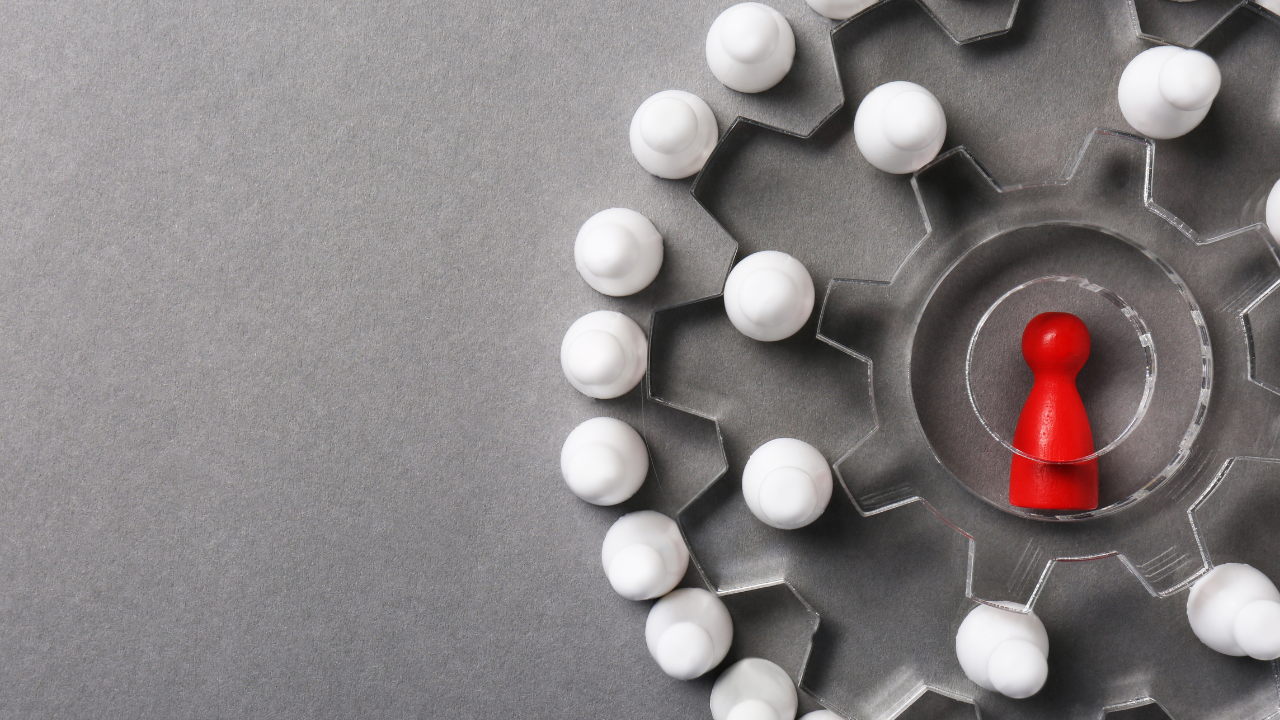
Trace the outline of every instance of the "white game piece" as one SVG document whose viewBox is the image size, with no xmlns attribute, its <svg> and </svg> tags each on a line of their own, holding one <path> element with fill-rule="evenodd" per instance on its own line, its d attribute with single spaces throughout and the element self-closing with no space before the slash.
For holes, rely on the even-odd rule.
<svg viewBox="0 0 1280 720">
<path fill-rule="evenodd" d="M 1193 632 L 1206 645 L 1217 652 L 1234 656 L 1248 656 L 1262 660 L 1280 659 L 1280 592 L 1267 576 L 1249 565 L 1231 563 L 1217 566 L 1193 585 L 1187 601 L 1187 615 Z"/>
<path fill-rule="evenodd" d="M 823 455 L 811 445 L 797 439 L 777 438 L 762 445 L 751 455 L 743 471 L 743 493 L 749 509 L 762 522 L 779 529 L 794 529 L 808 525 L 821 516 L 829 502 L 833 487 L 831 469 Z"/>
<path fill-rule="evenodd" d="M 798 698 L 794 683 L 786 672 L 773 662 L 759 658 L 748 658 L 739 661 L 728 668 L 716 679 L 711 692 L 710 706 L 713 720 L 794 720 L 798 706 Z"/>
<path fill-rule="evenodd" d="M 809 6 L 819 14 L 833 20 L 845 20 L 862 11 L 880 2 L 880 0 L 806 0 Z"/>
<path fill-rule="evenodd" d="M 583 316 L 573 323 L 566 333 L 561 346 L 561 364 L 566 377 L 574 387 L 587 396 L 599 399 L 615 398 L 628 392 L 637 385 L 644 375 L 647 365 L 647 343 L 644 333 L 634 321 L 622 314 L 611 311 L 596 311 Z"/>
<path fill-rule="evenodd" d="M 656 278 L 663 261 L 663 248 L 662 237 L 652 222 L 638 212 L 623 208 L 613 208 L 596 213 L 583 224 L 577 236 L 574 249 L 576 267 L 583 279 L 594 289 L 603 294 L 617 297 L 631 295 L 647 287 Z"/>
<path fill-rule="evenodd" d="M 665 673 L 677 679 L 688 680 L 702 675 L 720 663 L 728 652 L 733 636 L 732 620 L 722 601 L 712 593 L 700 588 L 684 588 L 673 591 L 661 599 L 651 608 L 646 622 L 645 635 L 648 650 Z"/>
<path fill-rule="evenodd" d="M 801 720 L 844 720 L 841 716 L 829 710 L 824 709 L 811 712 L 801 717 Z"/>
<path fill-rule="evenodd" d="M 1280 240 L 1280 180 L 1278 180 L 1271 190 L 1266 204 L 1265 217 L 1265 221 L 1270 231 L 1273 238 Z"/>
<path fill-rule="evenodd" d="M 646 510 L 630 513 L 619 518 L 611 527 L 605 537 L 602 548 L 602 563 L 612 587 L 619 595 L 630 600 L 648 600 L 667 594 L 681 581 L 687 569 L 689 555 L 682 536 L 674 520 L 658 512 Z"/>
<path fill-rule="evenodd" d="M 711 71 L 720 82 L 731 89 L 745 93 L 757 93 L 770 89 L 779 83 L 792 67 L 796 47 L 793 31 L 783 15 L 767 5 L 755 2 L 745 2 L 730 7 L 718 16 L 709 30 L 706 43 L 706 58 Z"/>
<path fill-rule="evenodd" d="M 862 100 L 855 115 L 854 128 L 855 142 L 863 155 L 874 167 L 889 173 L 902 174 L 915 172 L 935 158 L 944 143 L 947 127 L 946 116 L 940 103 L 932 93 L 917 84 L 904 81 L 893 81 L 875 88 Z"/>
<path fill-rule="evenodd" d="M 1042 688 L 1048 676 L 1047 658 L 1049 649 L 1048 637 L 1044 625 L 1034 613 L 1019 613 L 1025 606 L 1017 603 L 1002 602 L 998 604 L 1008 610 L 981 604 L 970 611 L 957 632 L 956 653 L 964 673 L 972 681 L 985 689 L 1018 699 L 1032 696 Z"/>
<path fill-rule="evenodd" d="M 734 267 L 727 278 L 723 296 L 727 314 L 733 325 L 743 334 L 760 341 L 775 341 L 790 337 L 802 328 L 812 313 L 815 295 L 813 282 L 808 272 L 801 263 L 785 253 L 774 251 L 763 251 L 749 255 Z"/>
<path fill-rule="evenodd" d="M 595 505 L 606 506 L 618 504 L 632 497 L 644 483 L 649 467 L 649 459 L 644 441 L 636 431 L 627 423 L 608 417 L 597 417 L 581 423 L 569 435 L 562 446 L 561 469 L 565 482 L 578 498 Z"/>
<path fill-rule="evenodd" d="M 630 143 L 633 154 L 644 169 L 654 175 L 665 179 L 681 179 L 692 175 L 701 170 L 718 141 L 718 128 L 713 112 L 701 98 L 683 91 L 666 90 L 647 98 L 636 111 L 630 127 Z"/>
<path fill-rule="evenodd" d="M 1220 88 L 1221 76 L 1216 62 L 1203 52 L 1170 46 L 1160 46 L 1143 51 L 1129 63 L 1123 73 L 1118 86 L 1118 102 L 1126 121 L 1139 132 L 1153 139 L 1168 139 L 1182 136 L 1198 126 L 1207 114 Z"/>
</svg>

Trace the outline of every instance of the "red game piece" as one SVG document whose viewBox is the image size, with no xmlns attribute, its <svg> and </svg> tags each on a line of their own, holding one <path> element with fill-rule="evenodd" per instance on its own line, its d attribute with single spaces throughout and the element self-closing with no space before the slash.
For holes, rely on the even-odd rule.
<svg viewBox="0 0 1280 720">
<path fill-rule="evenodd" d="M 1014 447 L 1030 456 L 1051 461 L 1066 461 L 1091 455 L 1095 450 L 1090 424 L 1075 382 L 1076 377 L 1088 358 L 1091 344 L 1089 332 L 1083 321 L 1069 313 L 1049 312 L 1038 315 L 1027 324 L 1022 337 L 1022 355 L 1035 376 L 1034 384 L 1020 414 L 1013 441 Z M 1098 468 L 1096 458 L 1085 462 L 1064 464 L 1038 462 L 1015 454 L 1011 466 L 1009 503 L 1017 507 L 1074 512 L 1098 508 Z"/>
</svg>

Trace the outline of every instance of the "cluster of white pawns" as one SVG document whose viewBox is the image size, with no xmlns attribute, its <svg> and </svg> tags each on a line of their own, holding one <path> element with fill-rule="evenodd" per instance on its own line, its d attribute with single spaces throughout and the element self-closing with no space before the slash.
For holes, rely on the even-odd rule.
<svg viewBox="0 0 1280 720">
<path fill-rule="evenodd" d="M 620 517 L 604 537 L 601 559 L 610 584 L 622 597 L 638 601 L 661 598 L 649 612 L 645 634 L 650 653 L 668 676 L 688 680 L 702 675 L 723 662 L 734 632 L 728 610 L 715 594 L 699 588 L 674 589 L 686 572 L 689 554 L 675 521 L 659 512 L 639 511 Z M 1128 123 L 1151 138 L 1173 138 L 1191 131 L 1206 115 L 1222 81 L 1215 61 L 1199 51 L 1159 46 L 1139 54 L 1128 65 L 1118 85 L 1119 104 Z M 1280 592 L 1266 576 L 1245 564 L 1220 565 L 1196 583 L 1187 602 L 1192 631 L 1208 646 L 1225 654 L 1268 659 L 1280 658 Z M 956 637 L 957 657 L 965 674 L 982 688 L 1020 699 L 1037 693 L 1047 678 L 1048 637 L 1041 620 L 1021 604 L 1001 603 L 1003 608 L 979 603 L 962 622 Z M 896 80 L 876 88 L 862 100 L 853 122 L 856 143 L 868 162 L 887 173 L 912 173 L 936 157 L 946 136 L 946 116 L 936 96 L 917 84 Z M 832 493 L 832 469 L 819 451 L 801 440 L 780 437 L 763 444 L 751 456 L 743 472 L 742 493 L 751 512 L 762 522 L 785 531 L 809 525 L 825 511 Z M 727 315 L 735 328 L 756 341 L 769 342 L 791 337 L 809 321 L 815 298 L 813 281 L 804 266 L 786 253 L 764 250 L 742 259 L 728 275 L 723 295 Z M 706 57 L 713 75 L 731 89 L 752 94 L 772 88 L 790 71 L 795 51 L 794 35 L 784 16 L 764 4 L 749 2 L 730 7 L 714 21 L 707 36 Z M 594 215 L 580 228 L 575 245 L 576 269 L 593 289 L 610 296 L 628 296 L 648 286 L 662 267 L 663 239 L 654 225 L 639 212 L 615 207 Z M 644 100 L 631 121 L 630 145 L 638 162 L 653 175 L 677 180 L 698 173 L 717 143 L 719 131 L 712 110 L 696 95 L 669 89 Z M 563 372 L 574 387 L 592 398 L 613 399 L 634 389 L 646 372 L 648 348 L 645 334 L 633 320 L 617 312 L 596 311 L 579 318 L 567 331 L 560 350 Z M 632 427 L 614 418 L 598 417 L 580 424 L 565 441 L 560 459 L 564 479 L 575 496 L 597 505 L 615 505 L 632 497 L 647 477 L 649 461 L 644 441 Z M 785 671 L 766 659 L 748 658 L 725 670 L 714 684 L 710 703 L 714 720 L 793 720 L 798 707 L 796 688 Z M 865 4 L 859 0 L 807 0 L 821 14 L 843 20 Z M 1278 181 L 1267 204 L 1267 224 L 1280 231 L 1280 185 Z M 817 711 L 804 720 L 838 717 L 828 711 Z"/>
</svg>

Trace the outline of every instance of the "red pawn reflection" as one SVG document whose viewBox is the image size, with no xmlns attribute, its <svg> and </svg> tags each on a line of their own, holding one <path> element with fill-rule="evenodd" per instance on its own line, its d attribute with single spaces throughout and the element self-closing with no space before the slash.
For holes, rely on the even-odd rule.
<svg viewBox="0 0 1280 720">
<path fill-rule="evenodd" d="M 1049 312 L 1038 315 L 1027 324 L 1022 337 L 1022 354 L 1035 376 L 1034 384 L 1020 414 L 1013 441 L 1014 447 L 1030 456 L 1052 461 L 1065 461 L 1091 455 L 1095 450 L 1090 423 L 1075 383 L 1076 377 L 1088 358 L 1091 344 L 1089 332 L 1084 322 L 1070 313 Z M 1079 511 L 1097 509 L 1099 495 L 1097 459 L 1069 464 L 1052 464 L 1034 461 L 1015 454 L 1011 466 L 1009 502 L 1016 507 L 1064 511 Z"/>
</svg>

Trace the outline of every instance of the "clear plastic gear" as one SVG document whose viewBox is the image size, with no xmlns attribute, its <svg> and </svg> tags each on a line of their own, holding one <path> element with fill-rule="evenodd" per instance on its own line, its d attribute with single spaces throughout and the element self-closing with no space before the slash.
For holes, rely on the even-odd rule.
<svg viewBox="0 0 1280 720">
<path fill-rule="evenodd" d="M 1197 244 L 1149 196 L 1154 143 L 1121 133 L 1099 131 L 1090 136 L 1068 178 L 1060 183 L 1001 189 L 964 150 L 952 151 L 918 174 L 913 182 L 930 231 L 890 282 L 833 281 L 818 324 L 819 340 L 832 344 L 827 356 L 795 370 L 830 389 L 849 364 L 839 358 L 863 357 L 878 426 L 835 466 L 852 504 L 837 503 L 811 530 L 784 533 L 758 527 L 735 502 L 732 482 L 719 482 L 679 513 L 700 569 L 716 588 L 747 587 L 769 576 L 784 577 L 829 621 L 815 641 L 815 659 L 800 685 L 824 703 L 854 717 L 886 717 L 933 693 L 977 703 L 987 717 L 1029 717 L 1066 703 L 1079 718 L 1156 700 L 1176 717 L 1213 717 L 1218 710 L 1195 687 L 1210 675 L 1239 700 L 1224 717 L 1265 717 L 1277 711 L 1271 667 L 1229 665 L 1189 641 L 1180 601 L 1149 599 L 1179 592 L 1205 570 L 1213 540 L 1189 520 L 1231 473 L 1260 462 L 1247 458 L 1273 450 L 1280 398 L 1258 380 L 1256 318 L 1280 284 L 1280 265 L 1270 239 L 1256 226 L 1211 244 Z M 1164 416 L 1179 412 L 1186 423 L 1143 423 L 1111 456 L 1112 470 L 1148 468 L 1148 475 L 1129 475 L 1102 512 L 1069 518 L 1029 518 L 1004 509 L 966 474 L 948 469 L 955 449 L 928 428 L 940 421 L 982 456 L 1008 458 L 977 419 L 969 405 L 933 392 L 943 414 L 913 393 L 911 367 L 925 367 L 920 352 L 943 354 L 948 338 L 921 339 L 917 324 L 940 326 L 929 306 L 942 300 L 961 354 L 989 300 L 1043 272 L 1042 265 L 1086 277 L 1126 298 L 1147 324 L 1162 374 L 1149 408 Z M 1024 601 L 1077 640 L 1054 654 L 1057 679 L 1035 698 L 1017 703 L 978 693 L 957 677 L 947 647 L 966 596 L 978 601 Z M 717 334 L 708 316 L 684 325 L 692 331 L 670 333 L 663 314 L 700 317 L 696 305 L 658 314 L 654 352 L 707 358 L 692 338 Z M 665 373 L 681 364 L 663 359 L 653 395 L 705 408 L 712 392 L 687 390 L 689 376 L 668 387 Z M 952 277 L 990 288 L 966 307 L 950 301 L 967 286 L 947 287 Z M 1168 454 L 1135 461 L 1118 455 L 1125 448 L 1162 447 Z M 751 348 L 751 352 L 823 355 L 799 339 L 793 348 Z M 1103 559 L 1057 571 L 1065 579 L 1050 584 L 1050 571 L 1062 561 Z M 1150 683 L 1132 683 L 1133 672 L 1146 667 L 1163 667 Z M 1075 283 L 1057 283 L 1091 303 L 1097 291 Z M 725 441 L 731 457 L 745 449 L 736 448 L 731 429 Z M 1145 384 L 1145 364 L 1127 382 Z M 951 368 L 954 394 L 966 384 Z M 1118 394 L 1135 405 L 1141 391 Z M 843 433 L 826 434 L 828 450 Z M 1073 252 L 1054 254 L 1055 242 Z M 1126 569 L 1142 583 L 1123 580 Z"/>
<path fill-rule="evenodd" d="M 1232 664 L 1189 641 L 1179 593 L 1227 549 L 1230 561 L 1259 562 L 1256 541 L 1242 558 L 1233 512 L 1272 506 L 1259 502 L 1280 434 L 1280 283 L 1280 263 L 1266 231 L 1256 224 L 1218 234 L 1211 243 L 1152 199 L 1155 144 L 1123 133 L 1100 131 L 1091 134 L 1061 182 L 1001 187 L 963 148 L 946 154 L 905 184 L 877 182 L 870 199 L 854 198 L 850 212 L 877 217 L 881 233 L 910 236 L 911 221 L 884 221 L 907 204 L 883 199 L 907 186 L 927 232 L 896 271 L 832 283 L 815 333 L 769 348 L 732 343 L 717 315 L 715 298 L 656 313 L 650 394 L 655 400 L 712 421 L 734 472 L 758 443 L 786 433 L 812 442 L 834 459 L 866 431 L 855 418 L 873 406 L 877 426 L 835 464 L 847 495 L 810 529 L 785 533 L 758 526 L 737 502 L 733 471 L 698 492 L 678 513 L 702 577 L 725 593 L 785 579 L 823 618 L 800 688 L 852 718 L 972 715 L 976 704 L 984 717 L 1153 717 L 1266 718 L 1278 712 L 1273 666 Z M 947 345 L 917 343 L 917 325 L 945 328 L 933 300 L 966 296 L 963 276 L 1003 261 L 1005 274 L 985 277 L 996 296 L 972 300 L 980 312 L 1021 277 L 1036 293 L 1046 289 L 1097 313 L 1136 311 L 1147 331 L 1107 346 L 1133 369 L 1107 389 L 1119 391 L 1106 420 L 1115 435 L 1131 424 L 1134 432 L 1105 461 L 1122 470 L 1123 485 L 1090 517 L 1027 517 L 998 508 L 1000 473 L 988 473 L 929 429 L 968 413 L 965 442 L 991 458 L 1009 457 L 991 433 L 1000 418 L 977 422 L 973 406 L 1001 407 L 999 397 L 920 404 L 910 368 Z M 949 647 L 967 601 L 1021 600 L 1061 625 L 1064 634 L 1050 652 L 1057 676 L 1038 697 L 1017 703 L 982 694 L 957 676 Z M 742 242 L 741 210 L 732 199 L 735 170 L 761 156 L 752 141 L 773 128 L 749 121 L 736 125 L 694 187 L 694 195 Z M 786 141 L 809 161 L 854 164 L 821 129 L 810 142 Z M 1266 16 L 1258 8 L 1202 4 L 1196 40 L 1227 18 Z M 717 377 L 715 368 L 734 361 L 765 364 L 755 379 Z M 838 260 L 818 259 L 818 280 L 860 276 Z M 1174 11 L 1138 0 L 1127 7 L 1149 37 L 1150 14 Z M 866 400 L 849 396 L 849 371 L 859 366 L 873 388 Z M 839 405 L 828 428 L 805 412 L 805 402 Z M 848 244 L 791 235 L 782 244 L 813 241 L 846 253 Z M 1148 404 L 1158 423 L 1116 409 Z M 934 364 L 940 376 L 965 379 L 965 368 Z M 974 339 L 971 326 L 949 331 L 965 344 Z M 1087 249 L 1083 260 L 1051 246 Z M 1135 448 L 1157 448 L 1146 457 L 1126 457 Z M 1131 283 L 1121 269 L 1139 269 Z M 899 2 L 897 16 L 914 12 Z M 1142 387 L 1160 389 L 1144 400 Z"/>
<path fill-rule="evenodd" d="M 1146 196 L 1154 145 L 1119 133 L 1100 132 L 1091 137 L 1069 179 L 1062 183 L 1003 190 L 964 151 L 951 151 L 914 180 L 931 231 L 888 284 L 838 280 L 828 289 L 819 336 L 868 360 L 878 427 L 836 464 L 839 477 L 862 513 L 876 513 L 920 497 L 976 538 L 970 591 L 977 598 L 1035 601 L 1054 560 L 1119 554 L 1154 595 L 1177 593 L 1203 571 L 1199 546 L 1186 517 L 1189 500 L 1171 517 L 1170 508 L 1206 489 L 1230 457 L 1265 454 L 1274 443 L 1267 434 L 1280 408 L 1277 396 L 1250 380 L 1250 336 L 1245 332 L 1244 313 L 1280 279 L 1280 266 L 1269 238 L 1257 226 L 1211 244 L 1195 244 Z M 959 359 L 936 356 L 972 342 L 979 314 L 1011 287 L 1053 274 L 1086 278 L 1130 300 L 1147 322 L 1161 372 L 1150 411 L 1161 417 L 1160 423 L 1143 423 L 1116 451 L 1100 459 L 1101 472 L 1113 479 L 1099 511 L 1070 515 L 1042 514 L 1032 521 L 1000 500 L 998 487 L 1008 476 L 989 472 L 1008 460 L 960 389 L 944 387 L 977 371 Z M 962 306 L 952 302 L 935 317 L 938 301 L 957 301 L 981 284 L 988 289 Z M 1128 400 L 1139 394 L 1113 384 L 1109 389 Z M 1092 303 L 1090 288 L 1078 289 L 1082 308 Z M 1129 446 L 1141 446 L 1142 459 L 1124 456 Z M 1148 288 L 1141 265 L 1154 269 Z M 1160 290 L 1156 272 L 1166 275 L 1168 287 Z M 1055 302 L 1078 302 L 1058 292 Z"/>
</svg>

